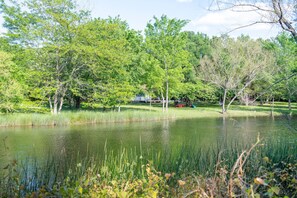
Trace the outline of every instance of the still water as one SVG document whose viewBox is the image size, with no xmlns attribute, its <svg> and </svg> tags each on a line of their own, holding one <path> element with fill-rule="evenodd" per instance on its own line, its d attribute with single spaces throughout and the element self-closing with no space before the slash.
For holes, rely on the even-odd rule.
<svg viewBox="0 0 297 198">
<path fill-rule="evenodd" d="M 263 139 L 272 138 L 276 139 L 280 138 L 285 139 L 291 143 L 297 142 L 296 119 L 289 120 L 283 117 L 277 117 L 273 118 L 269 117 L 250 117 L 248 118 L 227 118 L 183 119 L 172 121 L 129 123 L 119 123 L 102 125 L 91 125 L 60 127 L 8 128 L 0 128 L 0 165 L 7 163 L 7 161 L 15 158 L 22 159 L 34 158 L 42 162 L 48 159 L 49 155 L 60 156 L 73 156 L 79 154 L 80 156 L 91 155 L 102 156 L 105 148 L 117 152 L 120 148 L 151 149 L 169 149 L 177 147 L 180 145 L 193 145 L 206 148 L 216 145 L 223 141 L 231 142 L 236 141 L 245 144 L 253 143 L 259 134 Z"/>
</svg>

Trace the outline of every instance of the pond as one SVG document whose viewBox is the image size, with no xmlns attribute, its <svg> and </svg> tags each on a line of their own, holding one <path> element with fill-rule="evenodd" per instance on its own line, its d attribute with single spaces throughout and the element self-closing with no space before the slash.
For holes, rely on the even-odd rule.
<svg viewBox="0 0 297 198">
<path fill-rule="evenodd" d="M 266 139 L 272 138 L 277 140 L 282 139 L 291 144 L 295 144 L 297 140 L 296 130 L 294 125 L 296 118 L 289 119 L 282 117 L 249 117 L 247 118 L 218 118 L 182 119 L 173 121 L 126 123 L 119 123 L 111 124 L 70 126 L 66 127 L 54 127 L 50 128 L 46 127 L 22 128 L 0 128 L 0 137 L 1 141 L 0 148 L 0 164 L 5 164 L 10 160 L 16 158 L 20 160 L 33 158 L 41 162 L 47 160 L 49 155 L 58 156 L 62 156 L 66 158 L 70 158 L 76 155 L 84 156 L 89 155 L 103 156 L 104 148 L 117 152 L 120 148 L 147 149 L 153 148 L 157 150 L 171 149 L 183 145 L 194 145 L 201 148 L 213 147 L 223 142 L 238 142 L 241 144 L 249 144 L 254 143 L 259 133 L 261 138 Z"/>
</svg>

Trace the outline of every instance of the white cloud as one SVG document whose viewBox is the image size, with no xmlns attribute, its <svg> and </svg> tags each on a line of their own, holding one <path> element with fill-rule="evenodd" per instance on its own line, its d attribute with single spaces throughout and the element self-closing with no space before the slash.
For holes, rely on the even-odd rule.
<svg viewBox="0 0 297 198">
<path fill-rule="evenodd" d="M 259 23 L 255 25 L 248 26 L 247 25 L 251 24 L 257 21 L 265 21 L 266 19 L 265 13 L 254 12 L 250 12 L 246 10 L 247 8 L 237 8 L 237 10 L 226 10 L 214 12 L 208 12 L 204 15 L 191 21 L 187 27 L 195 31 L 203 32 L 212 35 L 218 35 L 226 33 L 232 31 L 230 35 L 233 36 L 237 36 L 241 34 L 248 34 L 252 37 L 262 37 L 267 38 L 275 36 L 279 30 L 273 29 L 272 24 L 263 23 Z M 236 29 L 244 26 L 248 27 Z"/>
<path fill-rule="evenodd" d="M 177 2 L 184 3 L 188 3 L 193 1 L 191 0 L 177 0 Z"/>
<path fill-rule="evenodd" d="M 5 30 L 2 26 L 2 25 L 4 22 L 2 15 L 0 13 L 0 35 L 5 32 Z"/>
</svg>

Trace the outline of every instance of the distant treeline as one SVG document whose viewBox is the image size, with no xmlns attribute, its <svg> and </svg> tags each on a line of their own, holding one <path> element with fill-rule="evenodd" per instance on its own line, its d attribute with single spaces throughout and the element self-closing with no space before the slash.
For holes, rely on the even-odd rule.
<svg viewBox="0 0 297 198">
<path fill-rule="evenodd" d="M 0 38 L 0 109 L 4 112 L 12 112 L 25 106 L 41 106 L 48 105 L 54 114 L 60 112 L 66 104 L 73 108 L 80 108 L 82 103 L 90 106 L 99 104 L 104 107 L 120 106 L 132 100 L 136 94 L 143 94 L 158 98 L 163 101 L 164 111 L 168 109 L 169 99 L 182 99 L 190 103 L 196 100 L 214 102 L 222 101 L 222 112 L 226 112 L 230 104 L 236 100 L 247 105 L 257 101 L 261 103 L 271 100 L 286 100 L 290 103 L 296 100 L 297 82 L 295 74 L 297 67 L 297 47 L 294 38 L 288 34 L 283 33 L 275 38 L 268 40 L 259 39 L 255 40 L 243 35 L 235 39 L 225 35 L 211 38 L 202 33 L 188 32 L 182 30 L 188 21 L 177 19 L 171 19 L 164 15 L 159 18 L 155 17 L 148 23 L 143 33 L 129 28 L 129 24 L 118 17 L 105 19 L 97 18 L 92 18 L 88 10 L 79 10 L 75 0 L 61 0 L 57 1 L 39 0 L 26 0 L 19 2 L 10 2 L 0 1 L 0 12 L 4 17 L 4 26 L 7 31 Z"/>
</svg>

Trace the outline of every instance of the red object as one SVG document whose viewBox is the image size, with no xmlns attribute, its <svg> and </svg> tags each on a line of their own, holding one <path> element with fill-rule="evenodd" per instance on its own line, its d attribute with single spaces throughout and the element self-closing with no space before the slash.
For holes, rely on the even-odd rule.
<svg viewBox="0 0 297 198">
<path fill-rule="evenodd" d="M 178 104 L 174 107 L 181 108 L 186 106 L 183 104 Z"/>
</svg>

